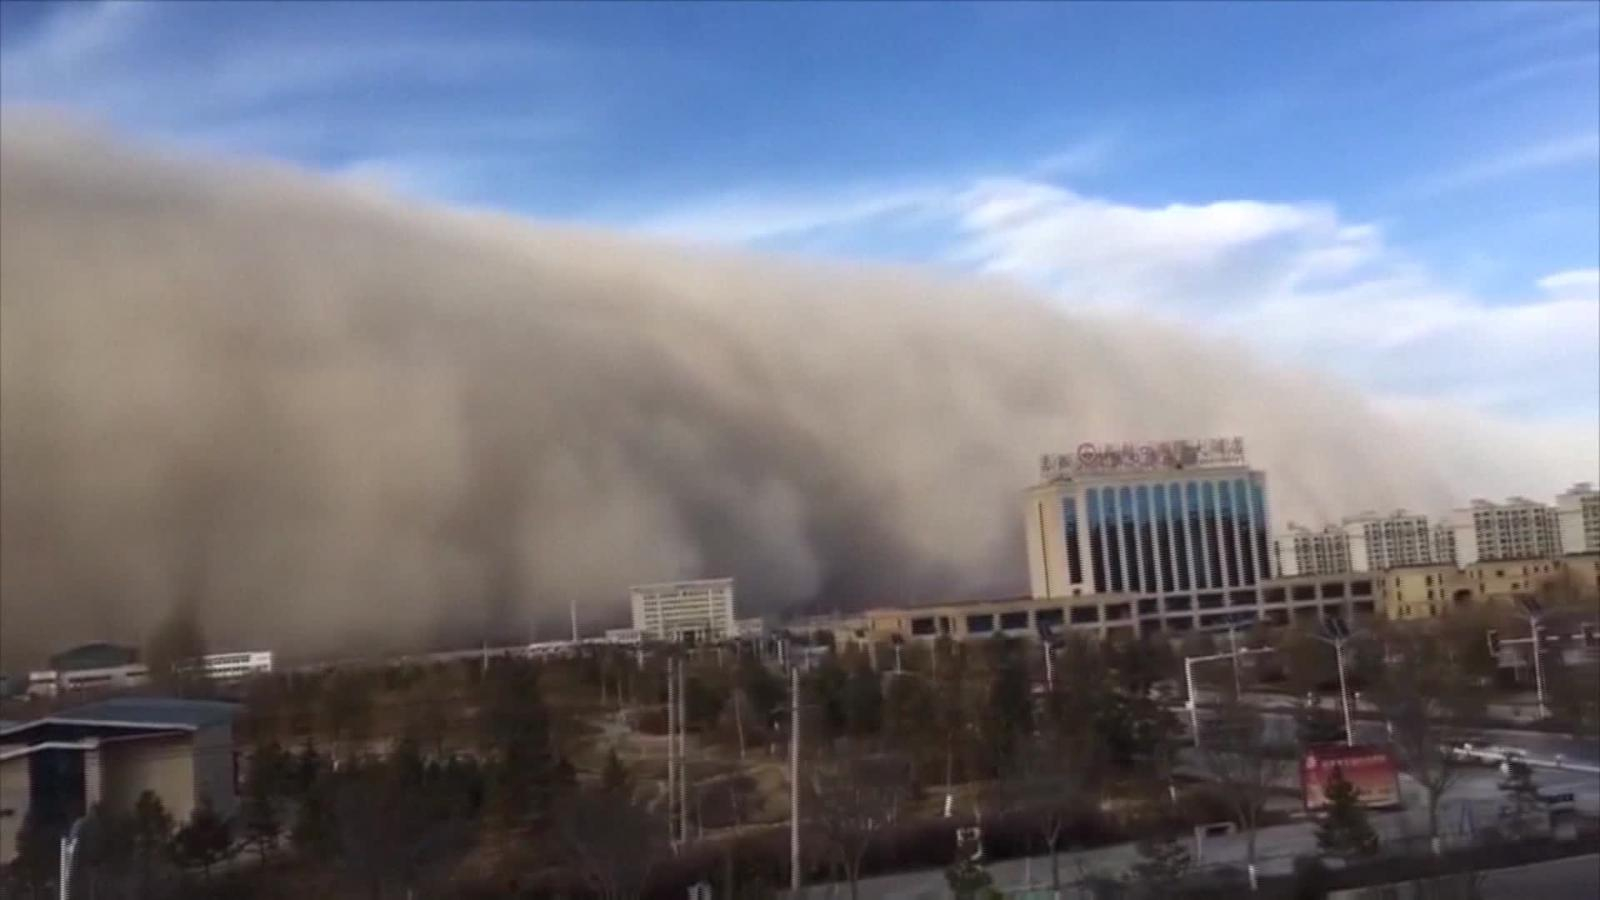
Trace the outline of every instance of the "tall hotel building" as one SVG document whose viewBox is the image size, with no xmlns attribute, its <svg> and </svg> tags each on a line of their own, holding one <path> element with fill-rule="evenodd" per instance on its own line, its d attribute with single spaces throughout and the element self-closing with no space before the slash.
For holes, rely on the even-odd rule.
<svg viewBox="0 0 1600 900">
<path fill-rule="evenodd" d="M 1141 607 L 1159 605 L 1162 611 L 1257 606 L 1257 584 L 1271 575 L 1265 474 L 1246 465 L 1242 438 L 1137 445 L 1081 445 L 1072 456 L 1045 456 L 1041 466 L 1042 482 L 1028 491 L 1025 511 L 1032 595 L 1038 599 L 1070 598 L 1112 594 L 1136 596 Z"/>
</svg>

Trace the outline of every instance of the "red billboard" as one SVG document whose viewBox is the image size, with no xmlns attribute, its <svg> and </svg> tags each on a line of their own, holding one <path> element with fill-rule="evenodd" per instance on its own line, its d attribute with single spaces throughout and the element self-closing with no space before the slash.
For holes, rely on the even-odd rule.
<svg viewBox="0 0 1600 900">
<path fill-rule="evenodd" d="M 1336 769 L 1355 787 L 1363 805 L 1370 808 L 1399 807 L 1402 803 L 1398 778 L 1398 767 L 1388 747 L 1375 745 L 1360 745 L 1328 744 L 1312 746 L 1302 757 L 1300 769 L 1303 800 L 1307 811 L 1319 811 L 1327 806 L 1325 787 Z"/>
</svg>

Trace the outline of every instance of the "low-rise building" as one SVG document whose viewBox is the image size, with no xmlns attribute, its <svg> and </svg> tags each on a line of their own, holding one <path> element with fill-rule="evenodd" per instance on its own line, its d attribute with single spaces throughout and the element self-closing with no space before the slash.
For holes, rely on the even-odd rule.
<svg viewBox="0 0 1600 900">
<path fill-rule="evenodd" d="M 1478 599 L 1469 578 L 1452 563 L 1397 567 L 1378 574 L 1382 615 L 1393 622 L 1436 617 L 1452 609 L 1472 606 Z"/>
<path fill-rule="evenodd" d="M 0 863 L 16 857 L 16 834 L 27 819 L 63 829 L 98 803 L 117 813 L 129 813 L 144 791 L 153 792 L 177 821 L 185 820 L 197 805 L 207 803 L 221 815 L 232 815 L 237 807 L 237 769 L 232 730 L 237 706 L 227 703 L 159 698 L 116 698 L 64 710 L 47 717 L 0 727 Z"/>
<path fill-rule="evenodd" d="M 1464 567 L 1463 576 L 1480 602 L 1512 602 L 1518 596 L 1539 596 L 1565 576 L 1554 557 L 1532 557 L 1532 558 L 1480 561 Z"/>
<path fill-rule="evenodd" d="M 54 668 L 29 672 L 27 691 L 31 694 L 53 696 L 62 692 L 77 690 L 119 689 L 141 686 L 149 682 L 149 669 L 137 660 L 137 651 L 108 644 L 89 644 L 51 657 Z M 269 674 L 273 669 L 273 654 L 270 650 L 209 654 L 192 663 L 179 666 L 180 671 L 193 673 L 210 680 L 225 682 L 261 674 Z"/>
</svg>

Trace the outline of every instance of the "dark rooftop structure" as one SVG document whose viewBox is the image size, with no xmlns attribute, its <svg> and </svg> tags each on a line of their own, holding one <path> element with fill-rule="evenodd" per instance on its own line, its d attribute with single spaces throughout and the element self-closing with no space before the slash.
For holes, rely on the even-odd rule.
<svg viewBox="0 0 1600 900">
<path fill-rule="evenodd" d="M 116 667 L 131 665 L 138 662 L 140 652 L 135 648 L 104 642 L 91 642 L 53 655 L 50 659 L 50 667 L 57 671 L 73 671 Z"/>
<path fill-rule="evenodd" d="M 0 731 L 0 741 L 66 740 L 133 731 L 197 731 L 204 728 L 230 724 L 237 714 L 238 706 L 227 702 L 155 697 L 123 697 L 104 700 L 62 710 L 44 718 L 9 724 Z"/>
</svg>

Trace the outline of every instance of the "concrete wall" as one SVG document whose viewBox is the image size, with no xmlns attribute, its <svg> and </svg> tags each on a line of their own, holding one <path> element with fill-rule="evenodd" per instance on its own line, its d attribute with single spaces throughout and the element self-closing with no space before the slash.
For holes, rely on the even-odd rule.
<svg viewBox="0 0 1600 900">
<path fill-rule="evenodd" d="M 200 730 L 194 737 L 194 773 L 196 798 L 205 797 L 219 814 L 230 816 L 237 810 L 236 767 L 231 730 L 231 726 L 223 725 Z"/>
<path fill-rule="evenodd" d="M 24 756 L 0 762 L 0 812 L 0 848 L 0 863 L 9 862 L 16 854 L 15 839 L 29 808 L 30 780 L 28 757 Z"/>
<path fill-rule="evenodd" d="M 110 809 L 120 812 L 131 811 L 139 795 L 146 789 L 155 792 L 170 814 L 180 823 L 189 816 L 196 802 L 196 781 L 193 737 L 186 733 L 145 739 L 109 742 L 101 746 L 102 784 L 102 800 Z"/>
</svg>

